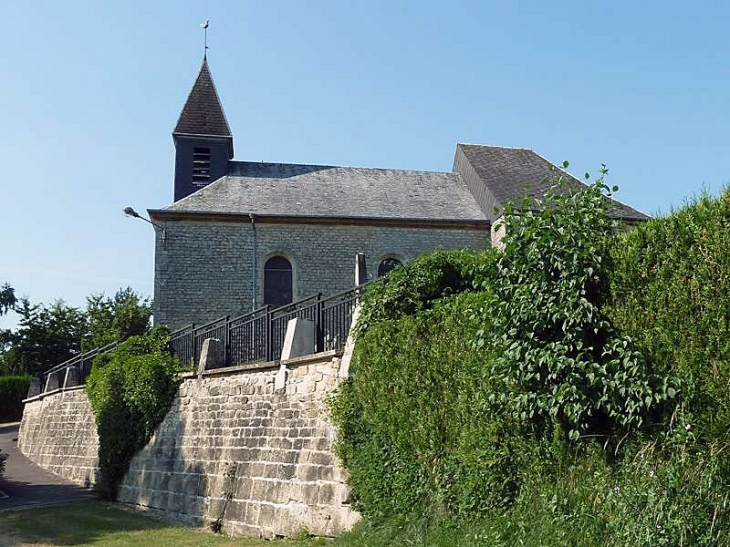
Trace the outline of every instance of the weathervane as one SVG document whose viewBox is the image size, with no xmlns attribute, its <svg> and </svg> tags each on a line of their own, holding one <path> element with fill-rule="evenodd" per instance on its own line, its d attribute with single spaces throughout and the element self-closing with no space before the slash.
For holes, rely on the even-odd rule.
<svg viewBox="0 0 730 547">
<path fill-rule="evenodd" d="M 209 19 L 206 19 L 204 23 L 199 26 L 204 29 L 204 56 L 207 57 L 207 52 L 208 48 L 207 43 L 207 30 L 209 26 Z"/>
</svg>

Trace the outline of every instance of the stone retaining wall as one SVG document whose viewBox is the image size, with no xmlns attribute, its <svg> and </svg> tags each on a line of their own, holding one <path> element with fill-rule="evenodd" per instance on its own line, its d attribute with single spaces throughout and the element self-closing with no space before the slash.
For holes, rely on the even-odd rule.
<svg viewBox="0 0 730 547">
<path fill-rule="evenodd" d="M 337 462 L 332 450 L 335 432 L 328 419 L 326 399 L 338 383 L 342 359 L 334 351 L 279 363 L 267 363 L 245 368 L 216 369 L 185 378 L 169 412 L 148 445 L 135 456 L 119 491 L 119 501 L 137 506 L 164 517 L 197 525 L 206 525 L 220 518 L 225 532 L 263 537 L 290 536 L 305 530 L 314 535 L 335 536 L 350 528 L 359 517 L 350 506 L 345 471 Z M 51 393 L 27 402 L 18 446 L 29 458 L 44 467 L 80 483 L 93 482 L 98 442 L 92 414 L 84 389 Z"/>
<path fill-rule="evenodd" d="M 93 414 L 84 386 L 61 390 L 57 390 L 26 401 L 19 433 L 18 447 L 27 457 L 42 467 L 56 474 L 85 486 L 95 483 L 98 472 L 98 438 Z"/>
</svg>

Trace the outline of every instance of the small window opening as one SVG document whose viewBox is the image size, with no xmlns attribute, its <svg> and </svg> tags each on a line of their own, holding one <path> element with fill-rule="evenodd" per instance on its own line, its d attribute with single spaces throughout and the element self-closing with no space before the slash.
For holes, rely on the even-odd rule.
<svg viewBox="0 0 730 547">
<path fill-rule="evenodd" d="M 204 185 L 210 183 L 210 159 L 211 157 L 210 148 L 204 147 L 195 147 L 193 154 L 193 184 L 200 185 Z"/>
<path fill-rule="evenodd" d="M 392 258 L 386 258 L 379 263 L 378 270 L 378 278 L 382 277 L 386 275 L 391 271 L 402 264 L 398 259 Z"/>
</svg>

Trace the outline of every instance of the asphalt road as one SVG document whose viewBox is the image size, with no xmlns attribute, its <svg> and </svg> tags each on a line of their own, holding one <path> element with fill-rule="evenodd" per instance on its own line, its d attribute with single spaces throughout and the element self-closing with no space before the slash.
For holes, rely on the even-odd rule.
<svg viewBox="0 0 730 547">
<path fill-rule="evenodd" d="M 4 477 L 0 478 L 0 511 L 28 508 L 83 500 L 94 496 L 89 490 L 78 486 L 44 470 L 26 458 L 17 448 L 17 441 L 19 424 L 0 424 L 0 450 L 9 456 Z"/>
</svg>

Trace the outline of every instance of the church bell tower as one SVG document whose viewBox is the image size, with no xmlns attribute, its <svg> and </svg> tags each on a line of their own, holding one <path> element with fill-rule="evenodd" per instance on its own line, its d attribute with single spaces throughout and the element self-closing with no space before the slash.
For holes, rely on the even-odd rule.
<svg viewBox="0 0 730 547">
<path fill-rule="evenodd" d="M 172 135 L 176 150 L 174 192 L 174 202 L 178 201 L 228 173 L 228 161 L 233 158 L 233 138 L 208 67 L 207 56 L 204 57 L 199 73 L 181 113 Z"/>
</svg>

